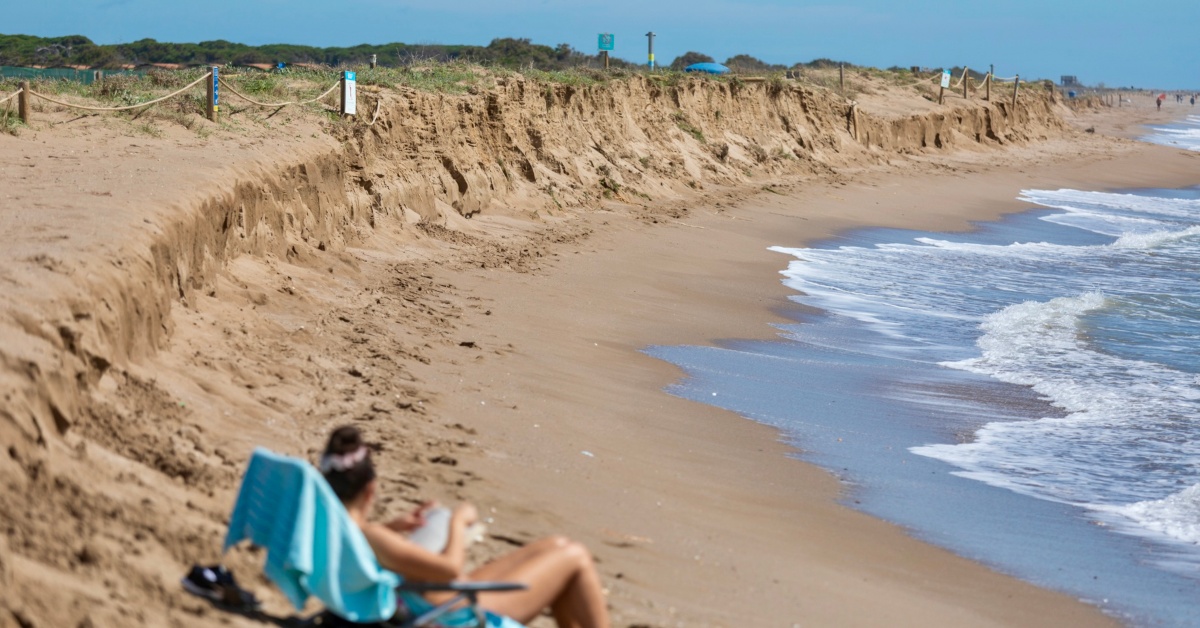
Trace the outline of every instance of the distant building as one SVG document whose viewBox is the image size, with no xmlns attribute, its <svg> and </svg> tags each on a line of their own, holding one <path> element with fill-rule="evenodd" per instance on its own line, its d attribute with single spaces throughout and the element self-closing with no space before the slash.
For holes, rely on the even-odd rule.
<svg viewBox="0 0 1200 628">
<path fill-rule="evenodd" d="M 1073 75 L 1061 75 L 1060 85 L 1064 87 L 1075 86 L 1081 85 L 1080 84 L 1077 77 Z"/>
</svg>

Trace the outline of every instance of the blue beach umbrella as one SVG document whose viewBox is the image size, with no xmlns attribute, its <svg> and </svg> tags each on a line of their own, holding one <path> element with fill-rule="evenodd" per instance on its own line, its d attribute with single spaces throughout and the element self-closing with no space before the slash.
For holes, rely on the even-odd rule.
<svg viewBox="0 0 1200 628">
<path fill-rule="evenodd" d="M 701 72 L 710 74 L 721 75 L 729 73 L 731 69 L 719 63 L 705 62 L 707 63 L 698 63 L 687 66 L 684 70 L 686 72 Z"/>
</svg>

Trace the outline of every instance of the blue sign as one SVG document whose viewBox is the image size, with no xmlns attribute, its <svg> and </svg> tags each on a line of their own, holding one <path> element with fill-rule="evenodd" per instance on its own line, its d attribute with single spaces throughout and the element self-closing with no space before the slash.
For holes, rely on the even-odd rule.
<svg viewBox="0 0 1200 628">
<path fill-rule="evenodd" d="M 601 51 L 613 51 L 615 47 L 615 36 L 610 33 L 603 33 L 598 35 L 598 49 Z"/>
<path fill-rule="evenodd" d="M 356 79 L 356 73 L 352 71 L 346 71 L 345 74 L 345 79 L 348 81 L 355 81 Z"/>
<path fill-rule="evenodd" d="M 211 69 L 212 90 L 213 98 L 212 103 L 213 107 L 213 111 L 217 111 L 219 108 L 219 89 L 218 70 L 218 66 L 212 66 Z"/>
</svg>

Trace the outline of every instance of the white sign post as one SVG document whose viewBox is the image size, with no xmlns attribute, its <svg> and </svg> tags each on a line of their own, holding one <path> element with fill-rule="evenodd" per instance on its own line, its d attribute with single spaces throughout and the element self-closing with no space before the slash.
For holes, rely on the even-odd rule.
<svg viewBox="0 0 1200 628">
<path fill-rule="evenodd" d="M 938 104 L 944 104 L 944 95 L 945 89 L 949 87 L 950 84 L 951 72 L 948 68 L 947 70 L 943 70 L 939 91 L 938 100 Z"/>
<path fill-rule="evenodd" d="M 357 108 L 356 95 L 356 73 L 352 71 L 344 71 L 342 79 L 341 100 L 341 114 L 355 116 Z"/>
</svg>

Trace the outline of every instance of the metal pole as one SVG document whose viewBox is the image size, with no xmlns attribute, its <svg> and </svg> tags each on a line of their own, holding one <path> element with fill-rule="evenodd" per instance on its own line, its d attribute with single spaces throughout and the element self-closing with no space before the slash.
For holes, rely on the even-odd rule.
<svg viewBox="0 0 1200 628">
<path fill-rule="evenodd" d="M 843 93 L 845 90 L 844 65 L 844 64 L 839 63 L 839 75 L 840 89 Z"/>
<path fill-rule="evenodd" d="M 655 69 L 654 41 L 655 33 L 652 31 L 645 34 L 648 38 L 648 66 L 651 70 Z"/>
<path fill-rule="evenodd" d="M 25 124 L 29 124 L 30 96 L 30 83 L 27 81 L 20 81 L 19 86 L 20 90 L 18 100 L 18 115 L 21 121 Z"/>
<path fill-rule="evenodd" d="M 1015 113 L 1015 108 L 1017 104 L 1017 98 L 1019 87 L 1020 82 L 1019 73 L 1015 79 L 1014 86 L 1014 90 L 1012 98 L 1012 104 Z"/>
</svg>

